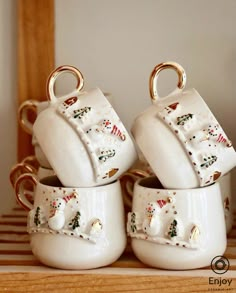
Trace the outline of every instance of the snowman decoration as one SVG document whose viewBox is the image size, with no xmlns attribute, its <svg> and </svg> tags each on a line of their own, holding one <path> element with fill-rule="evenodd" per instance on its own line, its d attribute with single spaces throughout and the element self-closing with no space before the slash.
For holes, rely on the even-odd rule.
<svg viewBox="0 0 236 293">
<path fill-rule="evenodd" d="M 64 227 L 65 223 L 65 216 L 64 211 L 66 207 L 66 203 L 71 199 L 76 197 L 75 196 L 73 193 L 72 195 L 66 196 L 62 198 L 57 198 L 53 199 L 50 203 L 50 210 L 48 222 L 49 228 L 51 228 L 53 230 L 58 231 L 62 229 Z"/>
<path fill-rule="evenodd" d="M 125 135 L 116 124 L 114 124 L 108 119 L 103 119 L 101 122 L 95 125 L 94 125 L 87 130 L 86 133 L 90 135 L 93 139 L 98 140 L 102 138 L 104 134 L 107 135 L 111 135 L 122 141 L 124 141 L 126 140 L 126 136 Z"/>
<path fill-rule="evenodd" d="M 143 223 L 142 228 L 145 233 L 150 236 L 155 236 L 159 233 L 160 229 L 160 219 L 158 214 L 159 214 L 161 208 L 160 207 L 156 202 L 149 202 L 146 207 L 145 210 L 145 217 Z"/>
</svg>

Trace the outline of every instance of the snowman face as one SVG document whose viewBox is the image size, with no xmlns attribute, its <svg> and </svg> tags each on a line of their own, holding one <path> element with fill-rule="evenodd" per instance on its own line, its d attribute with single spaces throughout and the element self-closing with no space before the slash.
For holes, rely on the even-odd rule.
<svg viewBox="0 0 236 293">
<path fill-rule="evenodd" d="M 56 210 L 61 210 L 61 211 L 65 209 L 65 201 L 61 198 L 57 198 L 53 200 L 50 202 L 50 207 Z"/>
<path fill-rule="evenodd" d="M 218 135 L 217 134 L 217 133 L 219 129 L 219 125 L 217 124 L 209 124 L 207 128 L 207 131 L 209 135 L 213 137 Z"/>
<path fill-rule="evenodd" d="M 154 202 L 149 202 L 146 207 L 145 212 L 146 216 L 149 217 L 153 216 L 155 213 L 156 215 L 159 209 L 156 203 Z"/>
</svg>

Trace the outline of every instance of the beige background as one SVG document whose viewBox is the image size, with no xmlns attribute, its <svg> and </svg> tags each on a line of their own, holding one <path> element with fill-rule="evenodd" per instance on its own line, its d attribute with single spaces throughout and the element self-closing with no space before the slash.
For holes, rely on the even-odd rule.
<svg viewBox="0 0 236 293">
<path fill-rule="evenodd" d="M 112 93 L 115 106 L 126 126 L 130 127 L 135 116 L 150 105 L 148 82 L 149 76 L 154 66 L 163 61 L 172 60 L 178 62 L 185 68 L 187 75 L 187 88 L 196 88 L 205 100 L 232 141 L 236 145 L 236 42 L 236 0 L 230 0 L 98 0 L 72 0 L 68 1 L 56 0 L 56 65 L 71 64 L 76 66 L 83 72 L 87 89 L 96 86 Z M 166 94 L 174 88 L 176 83 L 176 77 L 172 71 L 162 73 L 159 79 L 159 86 L 162 93 Z M 234 187 L 236 190 L 236 173 L 234 169 Z M 59 86 L 60 91 L 66 91 L 65 86 Z"/>
<path fill-rule="evenodd" d="M 17 72 L 16 65 L 16 1 L 12 0 L 4 1 L 6 0 L 0 0 L 0 63 L 1 67 L 0 72 L 0 143 L 0 186 L 1 190 L 0 199 L 0 214 L 4 211 L 9 210 L 12 206 L 15 200 L 13 195 L 13 191 L 10 185 L 8 177 L 11 166 L 16 162 L 17 143 L 16 112 L 17 106 L 16 83 Z"/>
</svg>

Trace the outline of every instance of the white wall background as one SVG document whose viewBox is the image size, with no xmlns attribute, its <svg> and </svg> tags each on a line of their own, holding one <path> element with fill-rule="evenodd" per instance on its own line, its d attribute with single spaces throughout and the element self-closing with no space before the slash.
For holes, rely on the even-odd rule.
<svg viewBox="0 0 236 293">
<path fill-rule="evenodd" d="M 178 62 L 185 68 L 187 75 L 187 88 L 195 87 L 205 100 L 232 141 L 236 145 L 236 22 L 236 0 L 230 0 L 98 0 L 72 0 L 68 1 L 56 0 L 56 65 L 70 64 L 79 68 L 84 75 L 87 89 L 96 86 L 113 94 L 115 106 L 123 121 L 129 129 L 135 116 L 151 104 L 149 96 L 148 82 L 150 73 L 155 65 L 161 62 L 171 60 Z M 159 84 L 162 93 L 167 93 L 175 87 L 176 79 L 174 72 L 169 70 L 160 75 Z M 60 90 L 66 91 L 65 85 L 59 86 Z"/>
<path fill-rule="evenodd" d="M 0 197 L 0 215 L 3 211 L 10 210 L 15 201 L 15 199 L 12 188 L 9 182 L 9 172 L 12 166 L 16 161 L 17 144 L 16 121 L 17 98 L 16 95 L 16 20 L 16 2 L 13 0 L 0 0 L 0 62 L 1 66 L 0 75 L 0 146 L 0 186 L 1 190 Z"/>
</svg>

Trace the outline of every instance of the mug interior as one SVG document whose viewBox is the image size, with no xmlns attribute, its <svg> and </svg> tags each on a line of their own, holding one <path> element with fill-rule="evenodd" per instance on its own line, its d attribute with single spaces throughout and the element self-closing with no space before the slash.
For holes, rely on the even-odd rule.
<svg viewBox="0 0 236 293">
<path fill-rule="evenodd" d="M 45 177 L 40 180 L 40 183 L 44 185 L 55 187 L 64 187 L 61 182 L 58 178 L 57 176 L 47 176 L 49 177 Z"/>
<path fill-rule="evenodd" d="M 41 184 L 52 187 L 56 187 L 71 188 L 75 188 L 73 187 L 66 187 L 64 186 L 56 175 L 52 175 L 54 176 L 48 176 L 41 179 L 39 181 Z M 97 187 L 97 188 L 102 187 L 109 185 L 115 184 L 118 180 L 113 180 L 115 181 L 109 182 L 108 183 L 98 186 Z M 93 188 L 93 186 L 90 187 Z"/>
<path fill-rule="evenodd" d="M 138 184 L 143 187 L 157 189 L 163 189 L 163 187 L 161 183 L 160 182 L 157 177 L 153 176 L 149 176 L 151 177 L 145 177 L 147 178 L 140 179 Z"/>
<path fill-rule="evenodd" d="M 143 178 L 138 180 L 137 184 L 142 187 L 153 189 L 173 190 L 177 190 L 176 189 L 170 188 L 167 189 L 163 187 L 163 186 L 160 181 L 159 181 L 157 177 L 153 176 L 151 176 L 149 177 Z M 207 186 L 205 186 L 192 188 L 188 188 L 188 190 L 195 190 L 205 188 L 205 189 L 209 188 L 217 182 L 214 182 Z"/>
</svg>

